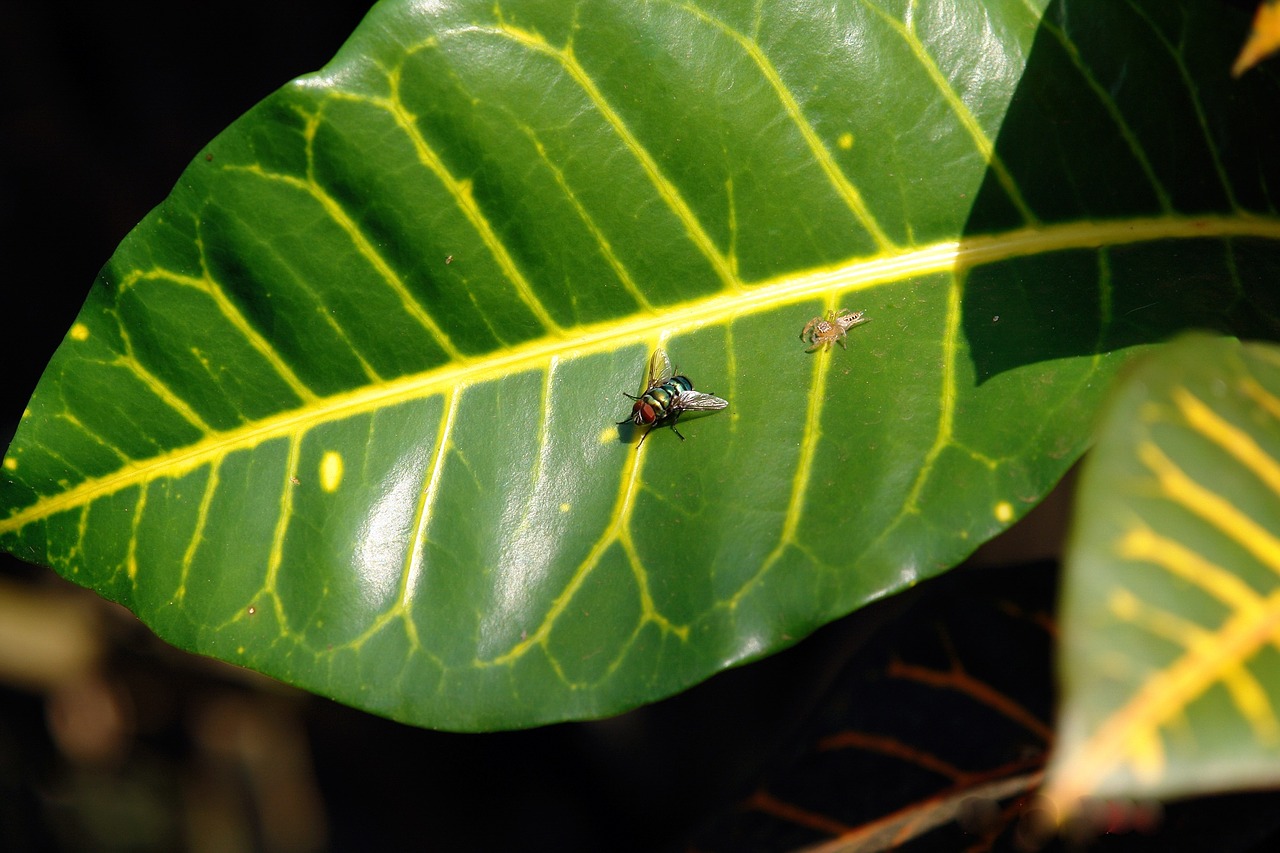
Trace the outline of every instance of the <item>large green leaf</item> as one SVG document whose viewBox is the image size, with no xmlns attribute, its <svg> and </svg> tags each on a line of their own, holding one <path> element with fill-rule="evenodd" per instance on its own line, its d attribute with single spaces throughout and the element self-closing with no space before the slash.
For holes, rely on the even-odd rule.
<svg viewBox="0 0 1280 853">
<path fill-rule="evenodd" d="M 1069 808 L 1083 795 L 1126 797 L 1170 796 L 1280 782 L 1280 461 L 1280 352 L 1273 346 L 1194 337 L 1161 350 L 1127 378 L 1107 413 L 1097 447 L 1085 467 L 1063 610 L 1064 641 L 1062 730 L 1051 779 L 1051 794 Z"/>
<path fill-rule="evenodd" d="M 1273 332 L 1280 229 L 1270 201 L 1277 179 L 1274 81 L 1259 73 L 1234 86 L 1225 75 L 1245 24 L 1208 3 L 1061 3 L 1040 19 L 1039 4 L 622 2 L 519 4 L 383 2 L 328 67 L 277 92 L 216 138 L 110 260 L 30 403 L 0 479 L 0 545 L 126 603 L 167 639 L 396 718 L 439 727 L 499 727 L 618 712 L 790 643 L 826 621 L 949 567 L 1034 504 L 1084 448 L 1097 395 L 1133 349 L 1193 323 L 1255 335 Z M 652 436 L 638 452 L 624 418 L 650 351 L 661 344 L 696 384 L 729 400 L 729 410 Z M 838 307 L 865 311 L 872 322 L 851 330 L 847 348 L 808 354 L 797 336 L 809 318 Z"/>
</svg>

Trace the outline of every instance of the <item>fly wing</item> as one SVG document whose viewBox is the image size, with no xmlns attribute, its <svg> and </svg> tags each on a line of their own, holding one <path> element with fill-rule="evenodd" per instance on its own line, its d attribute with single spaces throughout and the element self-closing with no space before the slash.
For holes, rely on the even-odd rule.
<svg viewBox="0 0 1280 853">
<path fill-rule="evenodd" d="M 645 392 L 650 390 L 669 381 L 672 377 L 673 371 L 671 363 L 667 354 L 663 348 L 659 347 L 653 353 L 649 361 Z"/>
<path fill-rule="evenodd" d="M 680 391 L 675 400 L 676 406 L 684 412 L 703 412 L 718 411 L 727 407 L 727 401 L 714 395 L 693 390 Z"/>
</svg>

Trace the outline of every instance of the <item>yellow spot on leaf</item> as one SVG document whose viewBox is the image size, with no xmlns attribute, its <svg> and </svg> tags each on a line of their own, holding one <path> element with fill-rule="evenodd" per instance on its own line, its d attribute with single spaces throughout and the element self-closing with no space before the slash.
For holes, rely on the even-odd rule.
<svg viewBox="0 0 1280 853">
<path fill-rule="evenodd" d="M 854 139 L 852 134 L 848 132 L 844 133 L 838 138 L 837 143 L 838 147 L 843 150 L 850 150 L 853 145 Z"/>
<path fill-rule="evenodd" d="M 336 491 L 340 485 L 343 475 L 343 460 L 339 453 L 332 451 L 328 451 L 323 456 L 320 464 L 319 473 L 321 487 L 326 492 L 331 493 Z"/>
<path fill-rule="evenodd" d="M 1013 519 L 1014 514 L 1012 505 L 1006 501 L 1002 501 L 996 504 L 994 511 L 995 518 L 1002 523 L 1007 523 Z"/>
<path fill-rule="evenodd" d="M 568 503 L 561 503 L 560 506 L 560 511 L 563 513 L 568 513 L 572 506 Z"/>
<path fill-rule="evenodd" d="M 15 470 L 18 466 L 17 460 L 12 457 L 4 457 L 3 464 L 4 469 L 11 471 Z"/>
<path fill-rule="evenodd" d="M 74 340 L 79 341 L 86 341 L 89 337 L 89 330 L 83 323 L 74 323 L 69 332 L 69 336 Z"/>
<path fill-rule="evenodd" d="M 615 442 L 618 440 L 618 432 L 615 428 L 607 427 L 599 433 L 599 442 L 602 444 L 607 444 Z"/>
</svg>

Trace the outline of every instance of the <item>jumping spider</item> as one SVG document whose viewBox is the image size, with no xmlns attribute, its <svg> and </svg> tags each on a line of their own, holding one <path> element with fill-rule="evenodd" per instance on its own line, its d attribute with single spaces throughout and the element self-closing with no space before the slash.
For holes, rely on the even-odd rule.
<svg viewBox="0 0 1280 853">
<path fill-rule="evenodd" d="M 807 323 L 800 336 L 801 340 L 811 344 L 806 352 L 812 352 L 820 348 L 827 351 L 833 342 L 838 342 L 844 350 L 847 329 L 868 321 L 863 311 L 851 312 L 842 309 L 838 311 L 828 311 L 824 317 L 815 317 Z"/>
</svg>

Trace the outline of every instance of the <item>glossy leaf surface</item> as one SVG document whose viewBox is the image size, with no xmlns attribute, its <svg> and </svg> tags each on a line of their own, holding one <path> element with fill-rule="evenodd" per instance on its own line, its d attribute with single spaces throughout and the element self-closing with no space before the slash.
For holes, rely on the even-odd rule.
<svg viewBox="0 0 1280 853">
<path fill-rule="evenodd" d="M 1161 350 L 1125 381 L 1109 411 L 1098 442 L 1083 475 L 1063 612 L 1065 690 L 1059 748 L 1052 770 L 1051 790 L 1066 806 L 1082 795 L 1149 797 L 1276 783 L 1280 778 L 1280 473 L 1280 352 L 1274 347 L 1194 337 Z"/>
<path fill-rule="evenodd" d="M 126 603 L 167 639 L 398 719 L 447 728 L 493 728 L 617 712 L 793 642 L 824 622 L 951 566 L 1037 501 L 1086 446 L 1094 404 L 1130 351 L 1192 324 L 1262 336 L 1277 328 L 1272 284 L 1279 265 L 1274 81 L 1260 73 L 1232 86 L 1225 72 L 1246 25 L 1212 4 L 1054 3 L 1041 21 L 1037 4 L 527 4 L 383 2 L 328 67 L 275 93 L 212 142 L 109 262 L 31 401 L 0 478 L 0 545 Z M 729 409 L 653 435 L 638 452 L 626 418 L 654 347 L 663 346 L 694 384 L 729 401 Z M 867 312 L 845 343 L 810 355 L 797 337 L 810 318 L 840 308 Z"/>
</svg>

